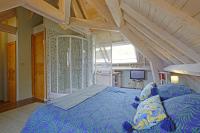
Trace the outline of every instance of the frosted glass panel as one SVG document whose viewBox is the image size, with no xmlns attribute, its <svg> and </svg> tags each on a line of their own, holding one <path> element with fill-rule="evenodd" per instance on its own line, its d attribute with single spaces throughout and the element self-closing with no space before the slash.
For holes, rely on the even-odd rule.
<svg viewBox="0 0 200 133">
<path fill-rule="evenodd" d="M 72 91 L 76 91 L 76 89 L 81 89 L 82 87 L 82 41 L 81 39 L 73 38 L 71 40 L 71 60 L 72 76 Z"/>
<path fill-rule="evenodd" d="M 49 52 L 51 72 L 50 73 L 50 81 L 51 87 L 49 95 L 49 97 L 53 99 L 59 97 L 66 95 L 87 87 L 90 82 L 90 85 L 92 81 L 88 81 L 88 80 L 92 80 L 92 59 L 93 61 L 92 54 L 92 48 L 94 47 L 88 45 L 88 41 L 78 37 L 61 35 L 54 38 L 50 38 L 49 41 L 50 47 Z M 90 78 L 87 77 L 90 76 Z M 90 55 L 91 57 L 88 56 Z"/>
<path fill-rule="evenodd" d="M 89 70 L 88 57 L 89 47 L 88 49 L 87 41 L 83 41 L 83 60 L 82 64 L 83 62 L 82 66 L 83 65 L 82 69 L 83 73 L 82 72 L 83 76 L 83 82 L 82 80 L 83 85 L 83 89 L 84 88 L 88 87 L 88 81 L 87 83 L 89 75 L 87 74 L 89 73 L 88 70 Z"/>
<path fill-rule="evenodd" d="M 51 65 L 51 92 L 56 93 L 57 91 L 57 45 L 56 38 L 50 38 L 50 51 Z"/>
<path fill-rule="evenodd" d="M 69 65 L 70 60 L 68 59 L 70 59 L 69 55 L 70 57 L 70 42 L 69 40 L 71 39 L 64 37 L 59 37 L 58 40 L 58 93 L 70 93 L 70 63 Z"/>
</svg>

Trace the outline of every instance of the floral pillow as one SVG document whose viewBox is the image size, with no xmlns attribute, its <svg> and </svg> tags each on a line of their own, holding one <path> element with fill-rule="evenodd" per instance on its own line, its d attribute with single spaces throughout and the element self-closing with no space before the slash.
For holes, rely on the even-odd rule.
<svg viewBox="0 0 200 133">
<path fill-rule="evenodd" d="M 133 121 L 133 128 L 137 130 L 146 129 L 148 129 L 162 121 L 166 118 L 167 118 L 167 116 L 161 102 L 159 95 L 155 95 L 157 96 L 153 96 L 140 103 L 137 109 L 137 111 Z"/>
<path fill-rule="evenodd" d="M 143 101 L 151 96 L 151 91 L 153 88 L 155 84 L 156 83 L 150 82 L 152 83 L 147 84 L 143 89 L 140 95 L 140 99 L 139 97 L 140 101 Z"/>
</svg>

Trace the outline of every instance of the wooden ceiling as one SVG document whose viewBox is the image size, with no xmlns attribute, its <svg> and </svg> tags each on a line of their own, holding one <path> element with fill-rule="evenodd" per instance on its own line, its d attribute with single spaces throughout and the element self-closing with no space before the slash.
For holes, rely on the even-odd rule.
<svg viewBox="0 0 200 133">
<path fill-rule="evenodd" d="M 17 28 L 10 25 L 7 25 L 6 21 L 11 18 L 16 17 L 16 10 L 15 9 L 11 9 L 9 10 L 5 10 L 7 11 L 0 12 L 0 31 L 5 32 L 12 34 L 16 34 Z"/>
<path fill-rule="evenodd" d="M 156 71 L 163 69 L 163 62 L 168 65 L 177 64 L 183 64 L 200 63 L 200 0 L 58 0 L 54 3 L 55 5 L 50 4 L 43 0 L 9 0 L 7 1 L 0 1 L 0 11 L 4 11 L 13 7 L 22 6 L 60 24 L 66 28 L 73 28 L 87 33 L 94 30 L 113 31 L 119 31 L 129 39 L 137 48 L 142 53 L 151 61 L 152 68 Z"/>
</svg>

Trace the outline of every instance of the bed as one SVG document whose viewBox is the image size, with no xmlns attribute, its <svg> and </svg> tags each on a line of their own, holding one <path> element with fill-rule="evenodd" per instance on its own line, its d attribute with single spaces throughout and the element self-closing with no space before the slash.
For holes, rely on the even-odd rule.
<svg viewBox="0 0 200 133">
<path fill-rule="evenodd" d="M 40 107 L 30 116 L 21 132 L 24 133 L 88 133 L 127 133 L 122 127 L 122 123 L 125 121 L 132 121 L 133 118 L 136 111 L 131 105 L 134 101 L 135 96 L 139 96 L 141 91 L 136 89 L 130 89 L 111 87 L 107 87 L 104 89 L 100 89 L 96 92 L 88 93 L 82 97 L 82 100 L 74 100 L 78 102 L 69 101 L 73 99 L 73 97 L 68 98 L 67 96 L 58 100 L 51 102 L 46 105 Z M 195 133 L 200 132 L 200 95 L 195 93 L 193 94 L 189 94 L 168 99 L 162 102 L 165 108 L 167 113 L 172 119 L 176 125 L 176 132 L 193 132 Z M 150 133 L 164 132 L 159 125 L 159 124 L 148 130 L 133 131 L 136 132 L 147 133 L 152 132 Z M 70 103 L 74 103 L 69 105 L 65 106 L 65 103 Z M 78 94 L 74 94 L 76 97 L 84 92 Z"/>
</svg>

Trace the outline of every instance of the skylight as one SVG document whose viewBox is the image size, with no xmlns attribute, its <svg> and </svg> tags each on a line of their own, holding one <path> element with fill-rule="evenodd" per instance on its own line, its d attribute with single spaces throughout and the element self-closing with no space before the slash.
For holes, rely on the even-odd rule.
<svg viewBox="0 0 200 133">
<path fill-rule="evenodd" d="M 117 43 L 112 45 L 112 63 L 115 64 L 124 64 L 137 63 L 137 58 L 135 48 L 132 44 L 128 43 Z M 110 62 L 109 55 L 111 55 L 111 47 L 105 47 L 103 48 L 96 48 L 96 62 L 99 63 L 106 63 Z"/>
<path fill-rule="evenodd" d="M 135 63 L 137 62 L 137 58 L 135 48 L 133 45 L 128 43 L 129 44 L 122 44 L 124 43 L 120 44 L 114 45 L 112 47 L 112 63 L 115 64 L 120 64 L 131 63 Z"/>
</svg>

